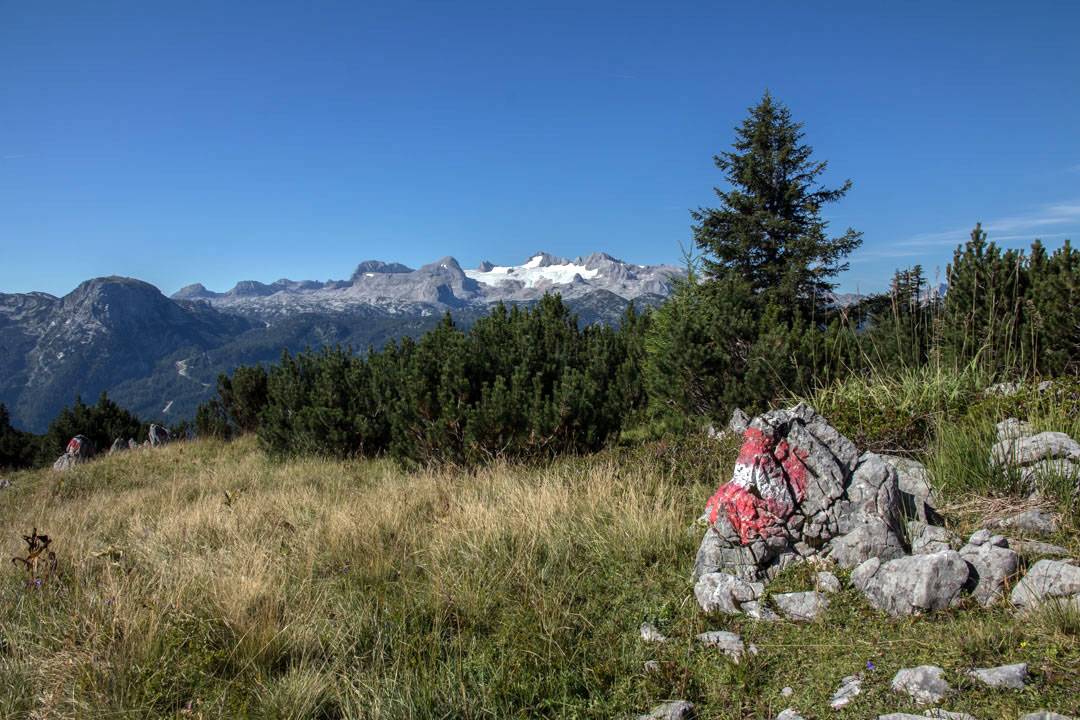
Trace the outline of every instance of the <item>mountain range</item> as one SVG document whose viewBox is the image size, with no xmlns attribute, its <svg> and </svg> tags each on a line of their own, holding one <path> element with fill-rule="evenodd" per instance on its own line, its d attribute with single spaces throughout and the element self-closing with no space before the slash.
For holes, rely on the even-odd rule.
<svg viewBox="0 0 1080 720">
<path fill-rule="evenodd" d="M 274 361 L 284 351 L 339 344 L 364 349 L 396 338 L 421 335 L 449 311 L 459 323 L 470 324 L 496 302 L 529 305 L 548 292 L 559 292 L 583 323 L 617 323 L 631 301 L 640 307 L 656 305 L 670 294 L 673 280 L 683 272 L 675 266 L 630 264 L 600 252 L 569 261 L 540 251 L 520 265 L 504 266 L 486 262 L 466 271 L 450 256 L 414 270 L 397 262 L 367 261 L 359 264 L 348 280 L 312 281 L 279 280 L 269 284 L 247 279 L 225 292 L 212 292 L 200 284 L 188 285 L 168 298 L 155 286 L 132 278 L 108 277 L 89 279 L 63 298 L 40 292 L 0 295 L 0 402 L 8 406 L 15 426 L 41 433 L 58 411 L 79 396 L 91 403 L 101 391 L 146 419 L 171 422 L 191 417 L 198 404 L 213 395 L 216 376 L 239 365 Z"/>
</svg>

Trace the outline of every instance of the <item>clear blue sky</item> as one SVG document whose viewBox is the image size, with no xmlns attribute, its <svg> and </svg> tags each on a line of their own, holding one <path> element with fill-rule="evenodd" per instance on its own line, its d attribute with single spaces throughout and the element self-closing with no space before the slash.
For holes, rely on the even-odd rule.
<svg viewBox="0 0 1080 720">
<path fill-rule="evenodd" d="M 690 236 L 689 208 L 711 204 L 720 175 L 710 157 L 730 145 L 733 128 L 766 87 L 790 107 L 835 180 L 854 179 L 854 190 L 828 213 L 838 231 L 849 225 L 866 232 L 842 289 L 881 289 L 895 267 L 922 262 L 932 275 L 978 219 L 1001 244 L 1024 245 L 1037 235 L 1055 247 L 1067 236 L 1080 243 L 1080 2 L 1001 2 L 564 2 L 112 2 L 0 0 L 0 291 L 66 293 L 87 276 L 119 274 L 143 278 L 169 293 L 193 281 L 221 291 L 242 280 L 347 278 L 356 263 L 369 257 L 418 264 L 450 254 L 469 267 L 482 259 L 517 263 L 539 248 L 569 257 L 600 249 L 636 262 L 676 261 Z"/>
</svg>

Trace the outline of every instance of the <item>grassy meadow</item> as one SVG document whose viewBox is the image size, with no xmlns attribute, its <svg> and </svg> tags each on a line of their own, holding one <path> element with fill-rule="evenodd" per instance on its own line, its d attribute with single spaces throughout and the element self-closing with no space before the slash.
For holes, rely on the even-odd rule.
<svg viewBox="0 0 1080 720">
<path fill-rule="evenodd" d="M 811 625 L 702 615 L 693 599 L 691 569 L 703 527 L 696 522 L 709 494 L 729 476 L 737 442 L 691 437 L 629 445 L 539 466 L 494 465 L 480 470 L 403 470 L 389 461 L 270 460 L 249 436 L 230 443 L 199 441 L 101 458 L 62 475 L 48 470 L 10 474 L 13 486 L 0 492 L 0 536 L 9 555 L 20 554 L 32 525 L 54 537 L 58 574 L 36 588 L 12 565 L 0 575 L 0 718 L 605 718 L 633 716 L 668 698 L 691 699 L 701 718 L 770 718 L 789 705 L 808 717 L 863 718 L 917 708 L 888 687 L 898 668 L 932 663 L 944 667 L 956 692 L 941 706 L 990 720 L 1046 708 L 1080 714 L 1080 614 L 1052 609 L 1022 617 L 1003 602 L 987 610 L 973 604 L 930 616 L 889 620 L 848 587 L 835 597 L 825 617 Z M 881 449 L 915 451 L 926 460 L 942 493 L 947 523 L 964 537 L 989 516 L 1040 503 L 1062 516 L 1062 531 L 1050 539 L 1080 555 L 1076 499 L 1064 483 L 1043 489 L 1038 500 L 1022 500 L 1008 477 L 993 477 L 985 461 L 997 414 L 1016 410 L 998 403 L 975 404 L 975 412 L 940 407 L 942 393 L 909 398 L 905 418 L 918 428 L 886 433 L 897 424 L 880 409 L 902 407 L 912 386 L 881 390 L 888 404 L 858 388 L 837 388 L 815 398 L 846 433 L 866 426 Z M 1020 661 L 1030 663 L 1032 682 L 1024 691 L 987 690 L 965 676 L 967 669 Z M 693 636 L 710 629 L 734 629 L 760 652 L 738 664 L 696 643 Z M 1080 438 L 1080 421 L 1055 401 L 1022 408 L 1039 429 L 1062 429 Z M 863 692 L 843 711 L 829 710 L 828 699 L 844 676 L 862 672 Z M 771 589 L 813 589 L 809 567 L 782 575 Z M 637 629 L 647 619 L 671 639 L 661 646 L 642 643 Z M 865 410 L 843 397 L 867 399 Z"/>
</svg>

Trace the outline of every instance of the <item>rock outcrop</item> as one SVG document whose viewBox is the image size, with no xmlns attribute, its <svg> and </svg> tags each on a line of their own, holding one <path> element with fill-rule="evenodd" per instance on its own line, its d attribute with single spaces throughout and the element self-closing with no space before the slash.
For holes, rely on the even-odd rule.
<svg viewBox="0 0 1080 720">
<path fill-rule="evenodd" d="M 1080 444 L 1068 435 L 1060 432 L 1046 432 L 1036 433 L 1029 423 L 1010 417 L 997 425 L 997 441 L 991 449 L 991 466 L 1002 469 L 1018 468 L 1021 480 L 1029 491 L 1036 491 L 1046 478 L 1063 478 L 1080 488 Z"/>
<path fill-rule="evenodd" d="M 1045 559 L 1035 563 L 1013 589 L 1010 598 L 1013 605 L 1023 609 L 1032 609 L 1050 600 L 1074 605 L 1080 610 L 1080 567 L 1069 561 L 1061 561 Z"/>
<path fill-rule="evenodd" d="M 852 584 L 864 594 L 872 605 L 894 616 L 945 609 L 956 604 L 969 578 L 969 565 L 957 551 L 948 550 L 924 555 L 916 555 L 885 561 L 878 558 L 871 558 L 856 568 L 851 577 Z"/>
</svg>

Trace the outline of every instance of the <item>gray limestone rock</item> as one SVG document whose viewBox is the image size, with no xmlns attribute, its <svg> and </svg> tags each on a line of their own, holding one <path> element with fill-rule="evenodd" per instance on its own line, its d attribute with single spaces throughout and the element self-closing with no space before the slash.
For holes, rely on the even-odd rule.
<svg viewBox="0 0 1080 720">
<path fill-rule="evenodd" d="M 1041 710 L 1036 712 L 1023 715 L 1018 720 L 1078 720 L 1075 718 L 1059 714 L 1054 712 L 1043 710 Z"/>
<path fill-rule="evenodd" d="M 944 678 L 944 669 L 931 665 L 924 665 L 919 667 L 901 669 L 893 678 L 891 686 L 894 691 L 908 694 L 919 704 L 927 704 L 940 702 L 952 690 Z"/>
<path fill-rule="evenodd" d="M 1026 663 L 1019 663 L 988 668 L 978 668 L 971 670 L 969 674 L 975 679 L 989 687 L 1022 690 L 1025 686 L 1028 675 L 1028 667 Z"/>
<path fill-rule="evenodd" d="M 1076 603 L 1080 602 L 1080 567 L 1067 561 L 1043 559 L 1035 563 L 1014 587 L 1011 594 L 1011 601 L 1015 606 L 1026 609 L 1035 607 L 1049 600 L 1059 600 Z"/>
<path fill-rule="evenodd" d="M 1016 551 L 1020 555 L 1026 557 L 1037 557 L 1041 556 L 1054 557 L 1067 557 L 1071 554 L 1069 550 L 1061 546 L 1034 540 L 1022 540 L 1008 539 L 1009 547 Z"/>
<path fill-rule="evenodd" d="M 924 717 L 933 718 L 940 720 L 979 720 L 968 713 L 949 711 L 942 709 L 934 708 L 924 711 Z"/>
<path fill-rule="evenodd" d="M 736 408 L 732 413 L 728 426 L 731 432 L 738 436 L 742 436 L 745 432 L 750 423 L 750 419 L 742 409 Z"/>
<path fill-rule="evenodd" d="M 687 701 L 681 700 L 677 700 L 662 704 L 654 708 L 647 714 L 638 716 L 638 720 L 691 720 L 694 716 L 694 705 Z"/>
<path fill-rule="evenodd" d="M 949 550 L 931 554 L 905 557 L 884 562 L 877 558 L 871 558 L 856 568 L 851 575 L 852 584 L 864 594 L 872 605 L 894 616 L 944 609 L 956 603 L 963 588 L 968 581 L 970 571 L 967 563 L 957 552 Z"/>
<path fill-rule="evenodd" d="M 839 687 L 830 698 L 830 707 L 835 710 L 839 710 L 849 704 L 861 691 L 861 677 L 854 675 L 843 678 Z"/>
<path fill-rule="evenodd" d="M 805 718 L 792 708 L 787 708 L 776 716 L 775 720 L 805 720 Z"/>
<path fill-rule="evenodd" d="M 763 592 L 763 585 L 759 583 L 752 583 L 729 574 L 715 572 L 702 575 L 695 584 L 694 593 L 700 607 L 706 612 L 721 612 L 727 614 L 741 614 L 741 603 L 757 600 Z"/>
<path fill-rule="evenodd" d="M 744 653 L 748 652 L 752 655 L 757 654 L 757 648 L 752 645 L 747 649 L 742 641 L 741 636 L 735 633 L 724 631 L 710 631 L 697 635 L 696 639 L 706 647 L 716 648 L 736 662 L 740 661 Z"/>
<path fill-rule="evenodd" d="M 960 550 L 960 555 L 970 566 L 968 585 L 974 598 L 983 606 L 988 606 L 1001 597 L 1005 582 L 1015 574 L 1019 567 L 1019 555 L 1012 550 L 994 543 L 995 538 L 991 538 L 990 541 L 977 545 L 969 543 Z M 1005 542 L 1003 537 L 1000 542 Z"/>
<path fill-rule="evenodd" d="M 935 506 L 936 501 L 928 470 L 923 464 L 917 461 L 899 456 L 883 454 L 879 456 L 887 462 L 896 470 L 903 511 L 906 516 L 926 523 L 936 516 Z"/>
<path fill-rule="evenodd" d="M 1080 463 L 1080 444 L 1063 432 L 1047 432 L 998 441 L 991 449 L 991 463 L 999 466 L 1006 465 L 1028 466 L 1047 459 L 1064 459 Z"/>
<path fill-rule="evenodd" d="M 839 579 L 833 573 L 826 571 L 819 571 L 815 577 L 815 584 L 818 591 L 829 594 L 835 593 L 841 591 L 841 584 Z"/>
<path fill-rule="evenodd" d="M 639 630 L 641 638 L 644 642 L 651 643 L 664 643 L 669 639 L 664 635 L 654 626 L 650 623 L 646 621 L 641 624 Z"/>
<path fill-rule="evenodd" d="M 958 538 L 943 526 L 918 524 L 913 523 L 910 527 L 918 532 L 913 532 L 911 546 L 911 554 L 928 554 L 953 549 L 959 546 Z"/>
<path fill-rule="evenodd" d="M 1016 418 L 1009 418 L 996 424 L 996 434 L 998 442 L 1017 439 L 1023 437 L 1034 435 L 1035 433 L 1034 427 L 1026 421 L 1020 420 Z"/>
<path fill-rule="evenodd" d="M 751 619 L 769 622 L 777 621 L 781 619 L 779 615 L 762 602 L 757 600 L 742 603 L 741 609 L 743 613 L 747 615 Z"/>
<path fill-rule="evenodd" d="M 788 619 L 798 621 L 812 621 L 822 614 L 829 604 L 828 598 L 825 594 L 815 591 L 781 593 L 772 596 L 772 600 L 781 614 Z"/>
<path fill-rule="evenodd" d="M 1012 529 L 1024 534 L 1043 535 L 1049 535 L 1055 533 L 1058 528 L 1058 523 L 1054 516 L 1043 509 L 1035 508 L 998 520 L 992 527 L 1004 529 Z"/>
</svg>

